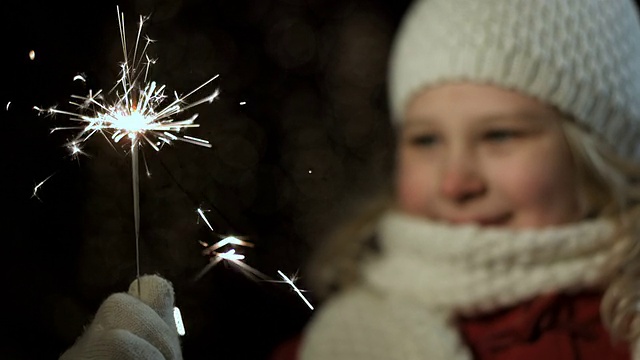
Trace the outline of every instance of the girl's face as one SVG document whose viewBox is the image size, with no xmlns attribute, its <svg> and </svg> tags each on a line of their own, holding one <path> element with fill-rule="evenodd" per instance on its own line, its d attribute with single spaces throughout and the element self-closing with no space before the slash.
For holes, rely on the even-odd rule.
<svg viewBox="0 0 640 360">
<path fill-rule="evenodd" d="M 398 144 L 396 186 L 398 204 L 401 209 L 412 214 L 450 223 L 474 223 L 485 226 L 502 226 L 515 228 L 538 227 L 575 221 L 582 217 L 573 160 L 562 130 L 560 114 L 554 109 L 526 96 L 489 85 L 458 83 L 439 86 L 421 92 L 410 102 L 406 110 Z"/>
</svg>

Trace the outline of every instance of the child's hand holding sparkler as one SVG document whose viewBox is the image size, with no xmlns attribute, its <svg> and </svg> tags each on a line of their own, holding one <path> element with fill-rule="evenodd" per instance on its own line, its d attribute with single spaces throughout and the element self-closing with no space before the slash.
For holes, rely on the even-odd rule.
<svg viewBox="0 0 640 360">
<path fill-rule="evenodd" d="M 132 282 L 127 293 L 119 293 L 113 294 L 106 299 L 99 308 L 93 321 L 76 343 L 61 356 L 60 360 L 113 359 L 121 360 L 130 359 L 152 359 L 181 360 L 182 357 L 179 338 L 173 314 L 174 302 L 174 293 L 172 285 L 166 280 L 155 275 L 140 276 L 141 294 L 138 293 L 138 279 Z"/>
</svg>

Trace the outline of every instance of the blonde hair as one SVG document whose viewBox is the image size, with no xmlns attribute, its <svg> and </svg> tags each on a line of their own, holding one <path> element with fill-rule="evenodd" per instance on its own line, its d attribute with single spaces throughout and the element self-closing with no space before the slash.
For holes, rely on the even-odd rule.
<svg viewBox="0 0 640 360">
<path fill-rule="evenodd" d="M 360 276 L 359 269 L 360 258 L 365 255 L 368 250 L 375 249 L 375 232 L 377 224 L 382 215 L 393 206 L 391 190 L 387 188 L 372 199 L 363 203 L 356 204 L 352 210 L 352 216 L 348 216 L 347 220 L 338 225 L 317 250 L 309 262 L 307 268 L 308 278 L 307 282 L 317 300 L 323 300 L 338 291 L 358 281 Z"/>
<path fill-rule="evenodd" d="M 568 143 L 574 157 L 580 190 L 582 197 L 593 216 L 614 218 L 617 222 L 618 230 L 615 235 L 621 241 L 627 241 L 629 245 L 626 252 L 613 259 L 611 265 L 615 275 L 606 288 L 601 307 L 602 320 L 614 339 L 633 341 L 640 337 L 640 318 L 637 306 L 640 302 L 640 223 L 640 164 L 621 157 L 614 152 L 611 147 L 570 120 L 564 120 L 562 126 Z"/>
</svg>

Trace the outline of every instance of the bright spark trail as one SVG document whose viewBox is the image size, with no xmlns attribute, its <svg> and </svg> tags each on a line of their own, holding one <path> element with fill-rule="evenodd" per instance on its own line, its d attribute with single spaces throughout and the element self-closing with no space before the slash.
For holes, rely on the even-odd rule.
<svg viewBox="0 0 640 360">
<path fill-rule="evenodd" d="M 54 174 L 52 174 L 34 186 L 33 192 L 31 198 L 35 197 L 36 198 L 41 201 L 41 200 L 38 195 L 38 192 L 45 182 L 49 180 Z"/>
<path fill-rule="evenodd" d="M 203 276 L 212 268 L 223 260 L 224 260 L 235 265 L 245 272 L 245 274 L 251 277 L 259 279 L 267 279 L 268 277 L 257 270 L 244 263 L 245 256 L 242 254 L 236 253 L 236 249 L 232 248 L 224 252 L 220 249 L 231 246 L 254 247 L 253 243 L 240 239 L 234 236 L 227 236 L 211 245 L 200 240 L 200 244 L 206 248 L 202 252 L 202 254 L 209 257 L 209 262 L 200 272 L 196 277 L 196 281 Z M 198 207 L 197 212 L 212 232 L 215 232 L 205 215 L 203 210 Z"/>
<path fill-rule="evenodd" d="M 295 285 L 294 281 L 285 275 L 282 271 L 278 270 L 278 274 L 282 277 L 287 284 L 289 284 L 292 288 L 299 296 L 311 310 L 315 310 L 313 306 L 302 293 L 302 291 Z"/>
<path fill-rule="evenodd" d="M 147 80 L 150 66 L 156 61 L 147 56 L 147 49 L 152 40 L 142 36 L 143 25 L 148 18 L 141 16 L 133 50 L 129 52 L 125 31 L 124 13 L 117 7 L 119 29 L 124 60 L 121 64 L 119 79 L 108 95 L 115 92 L 111 99 L 99 90 L 95 94 L 90 90 L 87 96 L 72 95 L 69 103 L 78 109 L 74 111 L 61 110 L 54 107 L 48 109 L 34 108 L 42 113 L 66 115 L 72 121 L 77 122 L 78 126 L 60 127 L 54 128 L 51 132 L 62 130 L 79 130 L 78 135 L 66 144 L 73 157 L 83 153 L 81 148 L 93 135 L 100 134 L 112 145 L 125 140 L 130 142 L 135 232 L 136 258 L 136 268 L 138 280 L 140 275 L 139 233 L 140 223 L 139 192 L 139 149 L 146 144 L 158 152 L 163 145 L 171 145 L 175 140 L 205 147 L 212 147 L 206 140 L 179 134 L 183 130 L 200 126 L 195 123 L 197 113 L 183 120 L 176 117 L 186 110 L 205 103 L 210 103 L 220 95 L 218 88 L 209 95 L 191 103 L 185 102 L 189 97 L 211 83 L 218 75 L 211 78 L 185 95 L 181 96 L 174 92 L 172 101 L 166 93 L 166 86 Z M 73 80 L 85 81 L 84 77 L 77 75 Z M 141 42 L 145 43 L 140 50 Z"/>
<path fill-rule="evenodd" d="M 208 272 L 212 268 L 224 260 L 236 265 L 250 277 L 273 282 L 265 275 L 243 262 L 246 257 L 242 254 L 236 253 L 236 249 L 232 248 L 223 253 L 220 249 L 230 246 L 254 247 L 253 243 L 240 239 L 234 236 L 227 236 L 211 245 L 200 240 L 200 244 L 206 248 L 202 252 L 202 254 L 209 257 L 209 262 L 194 279 L 198 280 Z M 289 279 L 282 271 L 278 270 L 278 273 L 284 281 L 276 281 L 274 282 L 286 283 L 292 288 L 311 310 L 314 310 L 314 307 L 302 293 L 305 290 L 300 290 L 295 284 L 296 275 Z M 206 224 L 209 229 L 215 233 L 214 229 L 204 214 L 205 211 L 199 208 L 196 211 Z"/>
</svg>

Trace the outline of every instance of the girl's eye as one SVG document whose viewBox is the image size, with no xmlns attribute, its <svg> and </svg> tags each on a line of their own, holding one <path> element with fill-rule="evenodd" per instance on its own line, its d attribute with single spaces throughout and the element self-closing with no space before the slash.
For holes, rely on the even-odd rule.
<svg viewBox="0 0 640 360">
<path fill-rule="evenodd" d="M 430 146 L 434 145 L 437 141 L 437 137 L 435 135 L 425 134 L 423 135 L 416 135 L 409 138 L 410 143 L 411 145 L 424 147 L 425 146 Z"/>
<path fill-rule="evenodd" d="M 513 130 L 499 129 L 501 130 L 492 130 L 485 133 L 484 138 L 489 141 L 494 142 L 502 142 L 516 138 L 522 136 L 521 132 Z"/>
</svg>

